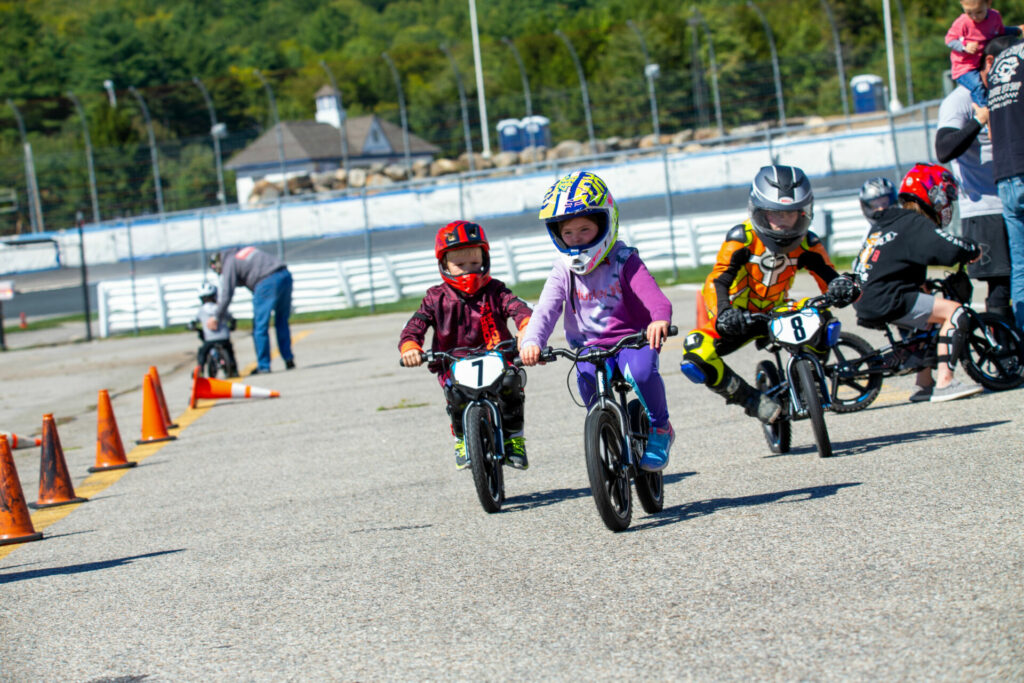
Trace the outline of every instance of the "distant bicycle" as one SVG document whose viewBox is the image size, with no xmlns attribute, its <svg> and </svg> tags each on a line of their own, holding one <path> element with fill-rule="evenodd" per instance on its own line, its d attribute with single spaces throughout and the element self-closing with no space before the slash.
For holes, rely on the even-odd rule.
<svg viewBox="0 0 1024 683">
<path fill-rule="evenodd" d="M 642 348 L 649 343 L 644 330 L 620 339 L 612 348 L 587 347 L 581 350 L 548 347 L 541 352 L 540 361 L 551 362 L 560 356 L 575 362 L 595 364 L 597 384 L 596 398 L 587 415 L 584 428 L 585 456 L 592 496 L 603 522 L 611 531 L 622 531 L 630 527 L 632 515 L 632 481 L 644 510 L 652 514 L 662 510 L 664 503 L 664 484 L 662 472 L 647 472 L 639 468 L 639 462 L 646 448 L 650 425 L 646 410 L 638 399 L 628 399 L 633 387 L 621 374 L 616 365 L 613 373 L 608 371 L 608 361 L 624 348 Z M 669 337 L 679 333 L 675 326 L 670 326 Z"/>
<path fill-rule="evenodd" d="M 237 366 L 225 342 L 218 341 L 212 343 L 208 349 L 205 361 L 202 370 L 206 377 L 215 378 L 220 374 L 225 378 L 238 376 Z M 188 323 L 187 328 L 197 332 L 199 338 L 203 341 L 203 332 L 198 322 L 194 320 Z M 232 317 L 228 328 L 233 331 L 237 323 Z"/>
<path fill-rule="evenodd" d="M 859 321 L 862 326 L 883 331 L 889 343 L 876 349 L 856 335 L 842 333 L 839 343 L 832 348 L 832 360 L 824 367 L 830 382 L 830 395 L 835 412 L 852 412 L 864 409 L 877 398 L 884 378 L 908 374 L 936 366 L 938 326 L 923 330 L 903 328 L 891 324 L 869 325 Z M 959 269 L 950 273 L 943 279 L 933 279 L 926 282 L 930 290 L 941 292 L 944 297 L 962 303 L 970 321 L 968 336 L 959 360 L 969 376 L 984 387 L 995 392 L 1012 389 L 1024 384 L 1024 340 L 1011 322 L 993 313 L 978 313 L 969 307 L 973 287 L 962 265 Z"/>
</svg>

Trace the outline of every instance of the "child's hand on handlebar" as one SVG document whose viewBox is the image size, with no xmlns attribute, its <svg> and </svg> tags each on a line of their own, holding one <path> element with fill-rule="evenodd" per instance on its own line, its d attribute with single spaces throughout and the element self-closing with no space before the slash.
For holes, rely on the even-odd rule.
<svg viewBox="0 0 1024 683">
<path fill-rule="evenodd" d="M 406 367 L 413 367 L 421 365 L 422 361 L 422 352 L 418 349 L 410 349 L 401 354 L 401 363 Z"/>
<path fill-rule="evenodd" d="M 532 343 L 525 346 L 520 349 L 520 358 L 524 366 L 534 366 L 539 362 L 541 351 L 540 347 Z"/>
<path fill-rule="evenodd" d="M 652 321 L 647 327 L 647 338 L 651 349 L 656 350 L 660 348 L 664 341 L 668 337 L 669 331 L 669 321 L 660 320 L 658 321 Z"/>
</svg>

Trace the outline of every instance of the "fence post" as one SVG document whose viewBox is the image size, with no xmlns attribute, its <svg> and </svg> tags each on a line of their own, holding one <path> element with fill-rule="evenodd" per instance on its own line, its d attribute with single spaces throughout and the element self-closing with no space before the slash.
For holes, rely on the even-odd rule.
<svg viewBox="0 0 1024 683">
<path fill-rule="evenodd" d="M 157 303 L 159 325 L 161 329 L 165 329 L 167 326 L 167 308 L 164 295 L 163 279 L 159 276 L 154 278 L 154 284 Z"/>
<path fill-rule="evenodd" d="M 698 233 L 694 219 L 687 219 L 687 227 L 690 244 L 691 256 L 693 267 L 699 267 L 701 264 L 701 258 L 698 239 Z"/>
<path fill-rule="evenodd" d="M 505 251 L 509 266 L 509 276 L 507 284 L 514 285 L 518 283 L 519 275 L 515 262 L 514 253 L 510 238 L 504 238 L 502 241 L 502 245 Z"/>
<path fill-rule="evenodd" d="M 402 290 L 401 285 L 395 271 L 394 265 L 389 255 L 385 253 L 381 258 L 382 258 L 388 280 L 391 287 L 394 291 L 396 295 L 396 301 L 402 299 Z"/>
<path fill-rule="evenodd" d="M 373 275 L 372 254 L 372 249 L 369 218 L 367 200 L 367 191 L 365 185 L 362 189 L 362 202 L 364 221 L 364 239 L 366 255 L 367 272 L 370 298 L 370 309 L 371 313 L 375 313 L 375 301 Z"/>
<path fill-rule="evenodd" d="M 921 107 L 923 128 L 927 158 L 928 163 L 934 163 L 933 152 L 928 127 L 927 104 Z"/>
<path fill-rule="evenodd" d="M 343 262 L 339 260 L 337 263 L 337 269 L 339 277 L 341 290 L 345 297 L 349 308 L 356 308 L 357 304 L 354 297 L 350 283 L 349 283 Z"/>
<path fill-rule="evenodd" d="M 676 254 L 673 223 L 674 223 L 674 218 L 672 202 L 671 179 L 670 174 L 667 149 L 662 149 L 664 175 L 665 179 L 665 194 L 666 212 L 667 216 L 673 276 L 674 281 L 679 280 L 679 275 Z"/>
<path fill-rule="evenodd" d="M 97 299 L 99 334 L 101 338 L 105 338 L 109 336 L 107 293 L 105 283 L 99 282 L 96 289 L 97 293 Z"/>
</svg>

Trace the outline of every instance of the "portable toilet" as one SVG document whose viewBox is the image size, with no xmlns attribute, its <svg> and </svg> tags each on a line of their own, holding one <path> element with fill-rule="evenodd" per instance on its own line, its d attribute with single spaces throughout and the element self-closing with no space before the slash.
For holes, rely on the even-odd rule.
<svg viewBox="0 0 1024 683">
<path fill-rule="evenodd" d="M 503 119 L 498 121 L 496 126 L 499 138 L 499 145 L 502 152 L 520 152 L 525 146 L 522 125 L 519 119 Z"/>
<path fill-rule="evenodd" d="M 853 77 L 850 82 L 853 93 L 854 113 L 864 113 L 886 110 L 885 101 L 884 83 L 881 77 L 873 74 L 862 74 Z"/>
<path fill-rule="evenodd" d="M 534 115 L 522 119 L 524 146 L 528 146 L 532 143 L 535 147 L 551 147 L 550 122 L 548 118 L 540 115 Z"/>
</svg>

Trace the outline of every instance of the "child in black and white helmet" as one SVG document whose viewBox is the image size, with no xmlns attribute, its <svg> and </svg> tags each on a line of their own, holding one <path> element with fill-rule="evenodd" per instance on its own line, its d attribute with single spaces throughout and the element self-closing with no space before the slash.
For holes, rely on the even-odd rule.
<svg viewBox="0 0 1024 683">
<path fill-rule="evenodd" d="M 204 341 L 197 352 L 197 362 L 200 367 L 204 367 L 211 347 L 218 343 L 222 345 L 227 353 L 230 368 L 237 368 L 233 347 L 230 340 L 230 331 L 235 328 L 235 320 L 230 314 L 225 313 L 223 318 L 219 319 L 216 329 L 211 329 L 206 322 L 217 315 L 217 287 L 212 283 L 206 282 L 198 289 L 198 294 L 201 304 L 190 327 L 196 330 Z"/>
</svg>

